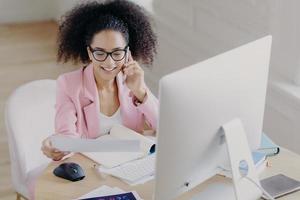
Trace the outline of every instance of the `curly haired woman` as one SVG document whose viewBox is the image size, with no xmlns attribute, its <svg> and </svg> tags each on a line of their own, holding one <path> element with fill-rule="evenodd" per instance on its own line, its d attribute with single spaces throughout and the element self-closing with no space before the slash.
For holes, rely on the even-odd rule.
<svg viewBox="0 0 300 200">
<path fill-rule="evenodd" d="M 146 123 L 152 130 L 156 130 L 158 114 L 158 101 L 145 84 L 144 79 L 144 71 L 139 64 L 152 64 L 156 49 L 156 38 L 145 10 L 134 3 L 124 0 L 111 0 L 113 1 L 90 2 L 78 5 L 65 15 L 59 27 L 58 40 L 58 61 L 78 63 L 85 65 L 78 70 L 61 75 L 57 80 L 56 114 L 55 119 L 55 134 L 63 134 L 71 137 L 88 138 L 92 139 L 107 134 L 112 126 L 116 124 L 121 124 L 142 134 Z M 50 138 L 46 138 L 42 145 L 42 151 L 48 157 L 54 160 L 60 160 L 69 152 L 61 152 L 51 146 Z"/>
</svg>

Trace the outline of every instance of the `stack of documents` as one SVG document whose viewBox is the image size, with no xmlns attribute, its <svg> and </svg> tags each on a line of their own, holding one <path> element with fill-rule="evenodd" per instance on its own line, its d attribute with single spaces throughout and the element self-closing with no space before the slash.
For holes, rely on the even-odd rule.
<svg viewBox="0 0 300 200">
<path fill-rule="evenodd" d="M 132 161 L 118 166 L 113 168 L 106 168 L 102 166 L 98 168 L 100 173 L 103 173 L 111 175 L 118 178 L 131 185 L 141 184 L 153 179 L 154 178 L 155 170 L 155 153 L 150 155 L 143 158 Z"/>
<path fill-rule="evenodd" d="M 121 189 L 116 187 L 112 188 L 108 186 L 104 185 L 78 198 L 77 200 L 99 200 L 100 197 L 101 199 L 102 200 L 120 199 L 133 200 L 142 200 L 137 193 L 138 192 L 133 191 L 129 192 L 126 192 Z"/>
</svg>

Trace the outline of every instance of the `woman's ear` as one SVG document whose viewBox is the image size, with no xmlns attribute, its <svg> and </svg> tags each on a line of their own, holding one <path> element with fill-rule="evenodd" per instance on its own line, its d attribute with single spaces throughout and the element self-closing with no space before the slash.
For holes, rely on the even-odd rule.
<svg viewBox="0 0 300 200">
<path fill-rule="evenodd" d="M 92 54 L 88 46 L 86 47 L 87 49 L 87 51 L 90 61 L 92 61 Z"/>
</svg>

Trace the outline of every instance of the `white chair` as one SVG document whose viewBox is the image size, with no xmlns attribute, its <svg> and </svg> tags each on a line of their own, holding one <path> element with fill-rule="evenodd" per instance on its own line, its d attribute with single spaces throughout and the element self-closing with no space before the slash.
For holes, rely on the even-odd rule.
<svg viewBox="0 0 300 200">
<path fill-rule="evenodd" d="M 8 137 L 11 166 L 11 173 L 13 186 L 17 194 L 17 199 L 21 199 L 21 197 L 28 199 L 32 199 L 28 186 L 32 184 L 37 176 L 40 174 L 50 161 L 40 150 L 43 139 L 54 133 L 55 100 L 56 94 L 56 80 L 38 80 L 36 81 L 30 82 L 19 87 L 13 92 L 6 103 L 5 116 L 6 129 Z"/>
</svg>

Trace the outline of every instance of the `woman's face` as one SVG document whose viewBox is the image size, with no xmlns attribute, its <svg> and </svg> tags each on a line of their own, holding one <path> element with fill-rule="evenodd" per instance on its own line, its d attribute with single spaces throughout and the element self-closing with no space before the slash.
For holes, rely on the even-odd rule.
<svg viewBox="0 0 300 200">
<path fill-rule="evenodd" d="M 122 67 L 125 62 L 126 56 L 126 52 L 124 50 L 127 45 L 125 39 L 121 33 L 117 31 L 109 30 L 104 30 L 94 35 L 93 39 L 89 47 L 87 47 L 88 53 L 93 65 L 95 75 L 106 81 L 113 80 L 120 71 Z M 112 54 L 108 55 L 106 54 L 112 52 Z"/>
</svg>

